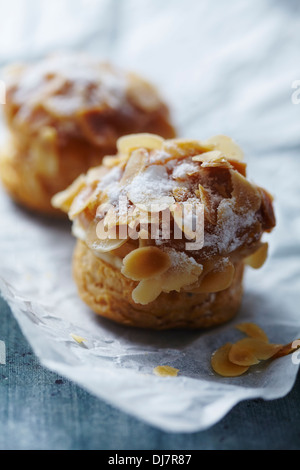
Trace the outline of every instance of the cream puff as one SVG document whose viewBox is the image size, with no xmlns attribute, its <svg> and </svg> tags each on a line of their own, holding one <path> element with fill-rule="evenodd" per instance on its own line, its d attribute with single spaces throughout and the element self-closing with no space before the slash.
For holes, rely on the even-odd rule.
<svg viewBox="0 0 300 470">
<path fill-rule="evenodd" d="M 122 70 L 112 65 L 81 54 L 55 54 L 35 63 L 14 65 L 7 68 L 5 79 L 6 87 L 6 104 L 3 108 L 9 136 L 0 151 L 0 176 L 5 187 L 13 199 L 31 209 L 50 214 L 55 211 L 51 203 L 51 197 L 68 186 L 79 175 L 88 171 L 91 166 L 99 165 L 104 155 L 113 155 L 116 151 L 116 142 L 119 137 L 131 133 L 149 132 L 158 134 L 166 138 L 175 137 L 175 131 L 171 123 L 168 107 L 162 100 L 155 87 L 136 74 Z"/>
<path fill-rule="evenodd" d="M 248 180 L 242 151 L 233 140 L 225 136 L 216 136 L 205 141 L 174 139 L 165 140 L 157 135 L 141 134 L 122 137 L 117 142 L 118 152 L 115 157 L 104 158 L 102 164 L 76 179 L 70 187 L 54 196 L 52 204 L 67 213 L 73 222 L 73 234 L 78 240 L 73 259 L 73 272 L 80 296 L 97 314 L 123 324 L 139 327 L 156 329 L 209 327 L 226 322 L 238 313 L 243 293 L 243 276 L 245 264 L 258 269 L 266 261 L 268 244 L 262 241 L 263 234 L 272 230 L 275 224 L 272 198 L 268 192 Z"/>
</svg>

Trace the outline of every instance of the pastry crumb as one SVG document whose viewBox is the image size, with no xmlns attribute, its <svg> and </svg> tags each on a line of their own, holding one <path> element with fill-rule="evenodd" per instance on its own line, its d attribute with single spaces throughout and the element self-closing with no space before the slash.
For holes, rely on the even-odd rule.
<svg viewBox="0 0 300 470">
<path fill-rule="evenodd" d="M 165 365 L 163 366 L 158 366 L 153 369 L 154 374 L 161 377 L 171 376 L 174 377 L 178 375 L 179 369 L 177 369 L 173 367 Z"/>
<path fill-rule="evenodd" d="M 81 344 L 85 342 L 86 340 L 86 339 L 80 336 L 74 334 L 70 334 L 71 337 L 79 344 Z"/>
</svg>

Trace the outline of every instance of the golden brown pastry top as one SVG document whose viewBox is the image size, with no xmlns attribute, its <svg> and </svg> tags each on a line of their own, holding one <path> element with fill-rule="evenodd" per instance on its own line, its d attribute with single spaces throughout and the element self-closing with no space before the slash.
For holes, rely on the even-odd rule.
<svg viewBox="0 0 300 470">
<path fill-rule="evenodd" d="M 78 54 L 55 54 L 33 64 L 18 64 L 8 67 L 6 75 L 7 95 L 7 103 L 4 110 L 7 122 L 11 131 L 26 136 L 34 136 L 43 128 L 55 128 L 59 135 L 61 141 L 72 136 L 82 139 L 93 145 L 103 148 L 114 148 L 117 138 L 130 132 L 155 132 L 165 137 L 174 137 L 174 130 L 169 121 L 169 111 L 152 85 L 133 73 L 126 72 L 108 63 L 101 63 L 97 60 L 87 56 Z"/>
<path fill-rule="evenodd" d="M 125 136 L 118 140 L 118 154 L 114 157 L 105 157 L 101 166 L 92 169 L 85 175 L 81 175 L 68 189 L 54 197 L 53 205 L 67 212 L 74 223 L 74 234 L 85 241 L 95 254 L 112 263 L 112 256 L 125 276 L 139 283 L 133 295 L 137 302 L 146 303 L 152 300 L 162 291 L 167 292 L 184 289 L 190 292 L 215 292 L 229 287 L 234 274 L 235 265 L 243 259 L 254 267 L 260 267 L 267 255 L 267 244 L 260 243 L 264 231 L 271 231 L 275 224 L 271 196 L 263 189 L 249 182 L 246 177 L 246 166 L 241 149 L 227 136 L 216 136 L 204 142 L 178 139 L 165 140 L 156 135 L 141 134 Z M 194 208 L 199 209 L 199 221 L 204 224 L 196 229 Z M 192 244 L 197 241 L 197 230 L 203 230 L 203 244 Z M 169 231 L 164 230 L 169 219 Z"/>
</svg>

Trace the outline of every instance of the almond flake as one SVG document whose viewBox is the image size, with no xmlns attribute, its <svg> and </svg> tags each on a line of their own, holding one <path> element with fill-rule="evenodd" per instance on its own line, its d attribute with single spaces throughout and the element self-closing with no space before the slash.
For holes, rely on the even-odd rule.
<svg viewBox="0 0 300 470">
<path fill-rule="evenodd" d="M 244 259 L 245 264 L 246 264 L 250 266 L 255 269 L 260 269 L 258 268 L 262 267 L 266 260 L 268 255 L 268 243 L 263 243 L 258 249 L 256 252 L 249 256 Z"/>
<path fill-rule="evenodd" d="M 233 363 L 229 360 L 228 355 L 231 349 L 232 345 L 231 343 L 227 343 L 214 352 L 211 358 L 211 365 L 214 371 L 218 374 L 225 377 L 232 377 L 239 376 L 245 373 L 249 368 L 248 366 L 244 366 L 238 365 Z"/>
<path fill-rule="evenodd" d="M 276 354 L 282 347 L 282 345 L 267 343 L 263 340 L 256 338 L 245 338 L 232 345 L 228 355 L 229 360 L 234 363 L 238 365 L 245 366 L 250 366 L 258 363 L 262 360 L 266 360 L 270 358 Z"/>
<path fill-rule="evenodd" d="M 131 152 L 136 149 L 142 148 L 150 150 L 161 149 L 164 139 L 158 135 L 146 133 L 141 133 L 139 134 L 133 134 L 124 136 L 119 138 L 117 142 L 117 147 L 118 151 L 122 154 L 127 154 Z"/>
<path fill-rule="evenodd" d="M 163 366 L 158 366 L 153 369 L 154 374 L 161 377 L 168 377 L 166 376 L 174 377 L 178 375 L 179 369 L 177 369 L 173 367 L 165 365 Z"/>
</svg>

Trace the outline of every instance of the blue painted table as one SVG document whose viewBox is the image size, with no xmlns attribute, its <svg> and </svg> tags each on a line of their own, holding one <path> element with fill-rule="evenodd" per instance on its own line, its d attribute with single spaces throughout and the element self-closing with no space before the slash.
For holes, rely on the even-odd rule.
<svg viewBox="0 0 300 470">
<path fill-rule="evenodd" d="M 88 393 L 73 383 L 42 367 L 22 333 L 7 304 L 0 298 L 1 325 L 0 338 L 6 345 L 6 365 L 0 365 L 0 449 L 12 449 L 115 450 L 167 450 L 250 449 L 300 449 L 300 375 L 297 380 L 292 391 L 284 398 L 268 402 L 261 400 L 246 401 L 239 404 L 224 418 L 217 424 L 205 431 L 186 434 L 174 434 L 160 431 L 116 409 Z"/>
</svg>

